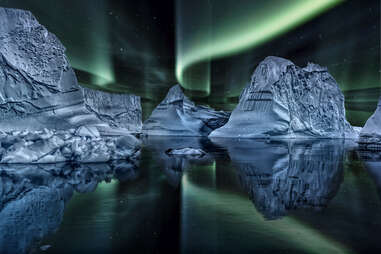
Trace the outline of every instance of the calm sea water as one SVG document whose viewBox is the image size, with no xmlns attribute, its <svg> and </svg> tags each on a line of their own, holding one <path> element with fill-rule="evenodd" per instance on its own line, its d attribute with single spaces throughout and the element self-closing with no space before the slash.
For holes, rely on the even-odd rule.
<svg viewBox="0 0 381 254">
<path fill-rule="evenodd" d="M 0 212 L 0 249 L 4 254 L 21 251 L 36 253 L 381 253 L 381 160 L 378 155 L 359 151 L 339 140 L 299 141 L 280 141 L 216 140 L 210 141 L 206 139 L 161 137 L 157 138 L 145 138 L 145 144 L 138 167 L 125 169 L 118 177 L 111 176 L 96 185 L 90 174 L 86 188 L 77 188 L 65 201 L 64 207 L 54 206 L 42 199 L 45 205 L 41 216 L 28 220 L 23 216 L 8 218 L 5 210 L 14 200 L 2 200 L 4 210 Z M 186 156 L 170 156 L 165 153 L 166 149 L 183 147 L 201 148 L 208 153 L 203 157 Z M 14 208 L 28 212 L 28 202 L 23 201 Z M 96 182 L 105 178 L 97 177 Z M 44 229 L 48 222 L 49 230 Z"/>
</svg>

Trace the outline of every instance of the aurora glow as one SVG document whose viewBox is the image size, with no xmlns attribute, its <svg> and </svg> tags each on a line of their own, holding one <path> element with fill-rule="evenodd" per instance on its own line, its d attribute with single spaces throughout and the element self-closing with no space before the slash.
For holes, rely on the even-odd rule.
<svg viewBox="0 0 381 254">
<path fill-rule="evenodd" d="M 186 89 L 195 90 L 201 90 L 209 96 L 210 90 L 210 81 L 208 75 L 210 66 L 207 64 L 210 59 L 214 59 L 229 56 L 257 46 L 270 40 L 304 23 L 342 2 L 342 0 L 313 0 L 271 1 L 271 4 L 267 3 L 263 3 L 262 8 L 255 9 L 254 0 L 252 4 L 246 2 L 241 6 L 236 0 L 233 5 L 227 1 L 205 1 L 195 0 L 190 4 L 183 0 L 177 0 L 176 17 L 177 19 L 176 26 L 176 76 L 181 85 Z M 222 12 L 211 14 L 217 16 L 227 9 L 234 15 L 228 14 L 220 23 L 218 18 L 214 19 L 208 15 L 216 10 Z M 187 21 L 187 12 L 194 13 L 188 9 L 191 7 L 198 12 L 198 21 L 192 22 Z M 204 63 L 205 68 L 197 68 L 196 72 L 186 73 L 192 66 Z M 232 6 L 239 6 L 239 9 L 231 9 Z M 190 17 L 194 18 L 193 13 Z M 192 33 L 188 32 L 192 29 Z"/>
<path fill-rule="evenodd" d="M 214 189 L 212 190 L 198 186 L 190 181 L 185 174 L 182 179 L 182 205 L 183 209 L 182 216 L 182 225 L 188 225 L 187 220 L 191 220 L 191 215 L 198 211 L 202 213 L 204 210 L 208 210 L 209 214 L 215 214 L 222 211 L 232 216 L 236 220 L 236 224 L 240 226 L 242 231 L 247 232 L 253 231 L 253 234 L 258 234 L 258 232 L 271 232 L 271 238 L 279 241 L 284 240 L 294 246 L 298 246 L 302 252 L 309 253 L 355 253 L 353 251 L 342 244 L 326 236 L 318 231 L 299 221 L 291 217 L 286 217 L 280 220 L 266 221 L 263 217 L 253 206 L 250 200 L 235 194 Z M 187 227 L 182 228 L 182 244 L 185 245 L 189 239 L 186 239 Z M 192 207 L 192 211 L 187 211 L 187 207 Z M 244 217 L 247 220 L 237 222 Z M 206 228 L 211 225 L 202 225 Z M 216 223 L 209 219 L 210 223 Z M 195 228 L 194 221 L 192 227 Z"/>
<path fill-rule="evenodd" d="M 191 0 L 150 1 L 92 0 L 41 1 L 29 0 L 0 0 L 0 6 L 30 10 L 44 26 L 58 37 L 67 49 L 67 55 L 75 70 L 80 84 L 91 88 L 120 93 L 131 93 L 142 97 L 144 115 L 149 115 L 158 102 L 164 98 L 169 88 L 179 81 L 192 99 L 221 110 L 233 110 L 238 100 L 238 96 L 249 80 L 255 67 L 267 56 L 274 55 L 289 59 L 301 68 L 310 61 L 327 67 L 330 73 L 336 80 L 344 93 L 348 118 L 353 125 L 362 126 L 375 109 L 381 89 L 380 72 L 380 1 L 306 0 Z M 373 93 L 363 93 L 371 89 Z"/>
<path fill-rule="evenodd" d="M 86 57 L 75 57 L 78 55 L 72 55 L 72 51 L 68 50 L 68 55 L 70 59 L 72 59 L 71 63 L 74 68 L 83 71 L 94 74 L 91 79 L 91 84 L 102 87 L 115 82 L 114 70 L 112 64 L 111 51 L 108 20 L 106 14 L 103 10 L 106 10 L 106 0 L 97 0 L 96 4 L 99 8 L 91 8 L 86 10 L 89 12 L 94 12 L 90 15 L 98 17 L 89 24 L 89 37 L 88 50 L 89 54 L 86 54 Z"/>
</svg>

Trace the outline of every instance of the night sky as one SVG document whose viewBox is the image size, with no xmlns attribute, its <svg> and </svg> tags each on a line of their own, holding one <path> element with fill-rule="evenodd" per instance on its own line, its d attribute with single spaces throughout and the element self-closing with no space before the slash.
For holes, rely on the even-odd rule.
<svg viewBox="0 0 381 254">
<path fill-rule="evenodd" d="M 221 109 L 231 110 L 237 102 L 241 90 L 249 81 L 252 73 L 259 62 L 269 55 L 284 57 L 303 67 L 309 62 L 314 62 L 326 67 L 339 84 L 346 98 L 347 119 L 353 124 L 361 126 L 374 110 L 380 95 L 380 1 L 376 0 L 349 1 L 333 0 L 188 0 L 161 1 L 81 0 L 52 1 L 48 0 L 0 0 L 0 6 L 31 10 L 38 20 L 60 39 L 67 49 L 67 54 L 81 84 L 85 86 L 116 92 L 124 92 L 136 94 L 143 98 L 144 116 L 148 114 L 165 95 L 169 87 L 179 82 L 194 100 Z"/>
</svg>

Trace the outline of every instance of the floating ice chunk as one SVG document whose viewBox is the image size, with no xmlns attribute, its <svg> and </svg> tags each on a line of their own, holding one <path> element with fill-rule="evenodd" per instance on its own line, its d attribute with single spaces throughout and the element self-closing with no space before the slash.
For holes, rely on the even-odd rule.
<svg viewBox="0 0 381 254">
<path fill-rule="evenodd" d="M 166 154 L 175 156 L 178 155 L 186 155 L 199 156 L 203 156 L 207 153 L 206 152 L 200 149 L 190 148 L 180 148 L 178 149 L 168 149 L 166 152 Z"/>
</svg>

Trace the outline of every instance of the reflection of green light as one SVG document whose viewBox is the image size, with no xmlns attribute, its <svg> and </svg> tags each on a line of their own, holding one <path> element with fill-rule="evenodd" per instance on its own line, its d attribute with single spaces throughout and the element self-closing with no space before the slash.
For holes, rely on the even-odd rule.
<svg viewBox="0 0 381 254">
<path fill-rule="evenodd" d="M 228 23 L 224 24 L 212 24 L 213 34 L 211 37 L 209 29 L 201 35 L 190 34 L 189 36 L 194 38 L 183 38 L 188 35 L 182 34 L 181 19 L 181 13 L 177 13 L 178 18 L 177 39 L 176 76 L 179 82 L 186 88 L 190 88 L 193 86 L 184 77 L 184 73 L 189 67 L 214 58 L 218 58 L 235 54 L 259 45 L 294 28 L 299 25 L 309 20 L 339 3 L 343 2 L 343 0 L 293 0 L 289 1 L 283 1 L 273 2 L 277 5 L 266 6 L 264 10 L 260 8 L 255 9 L 245 18 L 239 19 L 232 19 L 233 25 Z M 202 76 L 198 82 L 193 79 L 194 84 L 199 91 L 199 86 L 204 86 L 203 90 L 209 94 L 210 88 Z M 216 6 L 224 4 L 224 1 L 215 1 Z M 208 20 L 205 24 L 199 25 L 209 27 L 211 24 Z M 268 18 L 259 16 L 264 13 L 268 14 Z M 205 84 L 198 84 L 203 81 Z M 189 40 L 193 40 L 190 44 Z"/>
<path fill-rule="evenodd" d="M 109 193 L 114 193 L 116 189 L 117 185 L 117 184 L 119 181 L 115 179 L 113 179 L 109 182 L 102 182 L 98 184 L 97 189 L 97 190 L 101 190 L 102 193 L 106 192 Z"/>
<path fill-rule="evenodd" d="M 234 216 L 237 221 L 236 224 L 247 227 L 244 231 L 253 231 L 253 233 L 264 232 L 268 232 L 272 240 L 286 241 L 299 248 L 306 253 L 352 253 L 352 251 L 345 246 L 325 236 L 319 232 L 297 220 L 291 217 L 285 217 L 279 220 L 270 221 L 266 221 L 259 212 L 255 210 L 251 201 L 235 194 L 231 194 L 223 191 L 210 190 L 206 188 L 201 188 L 191 183 L 185 174 L 182 179 L 182 198 L 183 202 L 192 202 L 192 213 L 196 213 L 198 208 L 202 208 L 202 211 L 208 209 L 208 215 L 223 211 L 231 216 Z M 186 220 L 187 213 L 184 210 L 182 221 Z M 188 205 L 183 203 L 183 207 Z M 208 225 L 202 225 L 206 228 Z"/>
</svg>

